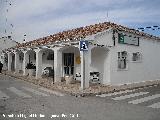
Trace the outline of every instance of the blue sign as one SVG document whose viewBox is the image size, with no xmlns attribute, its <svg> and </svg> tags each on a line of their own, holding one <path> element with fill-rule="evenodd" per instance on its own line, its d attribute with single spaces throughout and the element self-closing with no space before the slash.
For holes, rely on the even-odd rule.
<svg viewBox="0 0 160 120">
<path fill-rule="evenodd" d="M 80 41 L 79 46 L 80 44 L 80 51 L 88 51 L 88 41 Z"/>
</svg>

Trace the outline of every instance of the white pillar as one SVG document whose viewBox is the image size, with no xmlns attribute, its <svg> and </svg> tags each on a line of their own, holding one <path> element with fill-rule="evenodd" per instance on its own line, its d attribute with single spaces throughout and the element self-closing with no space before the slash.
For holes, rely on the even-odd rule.
<svg viewBox="0 0 160 120">
<path fill-rule="evenodd" d="M 11 65 L 12 57 L 10 52 L 8 52 L 8 71 L 11 71 Z"/>
<path fill-rule="evenodd" d="M 0 51 L 0 60 L 3 65 L 2 59 L 3 55 L 3 54 L 1 50 Z"/>
<path fill-rule="evenodd" d="M 7 67 L 5 61 L 5 53 L 2 53 L 2 55 L 3 59 L 1 61 L 3 65 L 3 69 L 2 67 L 3 70 L 7 70 L 8 65 Z"/>
<path fill-rule="evenodd" d="M 106 54 L 107 52 L 106 56 L 107 56 L 104 62 L 104 69 L 103 80 L 102 84 L 107 84 L 105 85 L 110 84 L 110 80 L 111 66 L 111 54 L 109 50 L 107 51 L 106 49 Z"/>
<path fill-rule="evenodd" d="M 84 61 L 85 63 L 84 58 L 84 52 L 82 51 L 80 51 L 81 61 L 81 89 L 83 90 L 85 87 L 85 83 L 84 85 L 85 81 L 85 74 L 84 69 L 85 71 L 84 66 L 85 68 Z"/>
<path fill-rule="evenodd" d="M 89 87 L 90 76 L 90 72 L 91 58 L 91 49 L 87 50 L 89 51 L 80 51 L 81 57 L 81 89 L 84 90 L 84 89 Z"/>
<path fill-rule="evenodd" d="M 23 51 L 24 56 L 23 63 L 23 75 L 26 75 L 26 68 L 28 56 L 27 51 Z"/>
<path fill-rule="evenodd" d="M 19 62 L 20 64 L 19 59 L 19 53 L 18 52 L 14 52 L 15 56 L 15 73 L 19 73 Z"/>
<path fill-rule="evenodd" d="M 41 49 L 38 49 L 34 52 L 36 52 L 36 79 L 41 78 L 42 72 L 42 54 Z"/>
<path fill-rule="evenodd" d="M 61 81 L 62 73 L 62 51 L 61 53 L 60 48 L 55 48 L 53 49 L 54 51 L 54 81 L 57 82 Z"/>
</svg>

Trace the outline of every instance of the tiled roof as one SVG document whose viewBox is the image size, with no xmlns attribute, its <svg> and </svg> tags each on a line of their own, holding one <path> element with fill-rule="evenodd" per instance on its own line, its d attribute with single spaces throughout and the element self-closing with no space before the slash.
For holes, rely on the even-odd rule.
<svg viewBox="0 0 160 120">
<path fill-rule="evenodd" d="M 146 37 L 152 39 L 160 40 L 160 38 L 146 33 L 141 32 L 137 30 L 128 28 L 121 25 L 116 25 L 118 24 L 107 22 L 103 22 L 105 23 L 94 24 L 96 25 L 91 25 L 87 26 L 74 29 L 61 32 L 60 32 L 56 34 L 41 38 L 31 41 L 25 43 L 19 44 L 15 47 L 19 48 L 36 46 L 42 45 L 55 43 L 54 42 L 56 41 L 67 40 L 73 41 L 71 40 L 80 40 L 81 38 L 85 38 L 87 36 L 95 34 L 99 32 L 101 32 L 108 29 L 108 28 L 112 28 L 116 30 L 129 32 L 132 33 L 136 34 L 140 36 Z"/>
</svg>

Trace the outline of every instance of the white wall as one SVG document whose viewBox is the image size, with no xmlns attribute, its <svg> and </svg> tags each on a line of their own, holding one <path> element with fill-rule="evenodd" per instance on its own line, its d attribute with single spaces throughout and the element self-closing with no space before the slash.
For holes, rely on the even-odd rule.
<svg viewBox="0 0 160 120">
<path fill-rule="evenodd" d="M 112 35 L 113 31 L 114 30 L 110 29 L 108 30 L 103 32 L 97 33 L 94 37 L 94 43 L 96 44 L 109 46 L 113 46 L 113 39 L 112 41 L 113 33 Z"/>
<path fill-rule="evenodd" d="M 111 29 L 107 32 L 101 33 L 96 34 L 94 38 L 94 43 L 102 45 L 108 45 L 113 47 L 108 47 L 109 51 L 106 55 L 106 60 L 103 62 L 102 58 L 103 59 L 105 59 L 105 56 L 101 55 L 104 54 L 103 51 L 96 51 L 92 54 L 92 58 L 91 71 L 98 70 L 104 75 L 100 77 L 104 80 L 102 80 L 102 84 L 111 84 L 115 85 L 122 84 L 126 84 L 140 82 L 149 80 L 153 80 L 160 79 L 160 54 L 158 54 L 158 51 L 160 51 L 160 42 L 146 38 L 140 36 L 139 43 L 141 45 L 137 46 L 124 44 L 119 44 L 118 41 L 118 36 L 117 32 L 115 35 L 116 39 L 116 44 L 114 47 L 112 38 L 113 34 Z M 127 69 L 123 70 L 119 70 L 118 67 L 118 52 L 122 52 L 123 51 L 127 51 L 128 54 Z M 132 59 L 132 54 L 136 52 L 140 52 L 142 55 L 142 60 L 139 62 L 133 62 Z M 131 34 L 130 34 L 126 33 L 129 35 L 136 36 Z"/>
<path fill-rule="evenodd" d="M 160 59 L 160 54 L 158 54 L 158 51 L 160 51 L 160 42 L 158 42 L 154 40 L 149 40 L 144 38 L 140 38 L 140 45 L 138 46 L 128 45 L 124 44 L 120 44 L 116 43 L 116 46 L 112 48 L 110 53 L 111 57 L 111 84 L 124 84 L 140 82 L 149 80 L 153 80 L 160 79 L 160 63 L 159 65 Z M 123 51 L 127 51 L 128 53 L 128 69 L 126 70 L 118 70 L 117 64 L 118 62 L 118 53 L 116 52 L 120 52 Z M 140 52 L 142 55 L 142 61 L 140 62 L 132 62 L 132 53 L 136 53 L 134 52 Z"/>
</svg>

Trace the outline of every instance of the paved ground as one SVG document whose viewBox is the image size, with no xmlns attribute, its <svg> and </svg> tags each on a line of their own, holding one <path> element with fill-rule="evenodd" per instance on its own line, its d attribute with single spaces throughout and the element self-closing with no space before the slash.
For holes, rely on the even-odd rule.
<svg viewBox="0 0 160 120">
<path fill-rule="evenodd" d="M 3 75 L 0 75 L 0 120 L 24 120 L 22 119 L 29 120 L 67 120 L 160 120 L 160 86 L 156 86 L 148 88 L 144 88 L 139 90 L 127 91 L 119 92 L 111 94 L 105 94 L 100 96 L 88 97 L 76 97 L 54 91 L 52 91 L 39 87 L 35 86 L 23 81 L 17 80 L 14 78 Z"/>
</svg>

